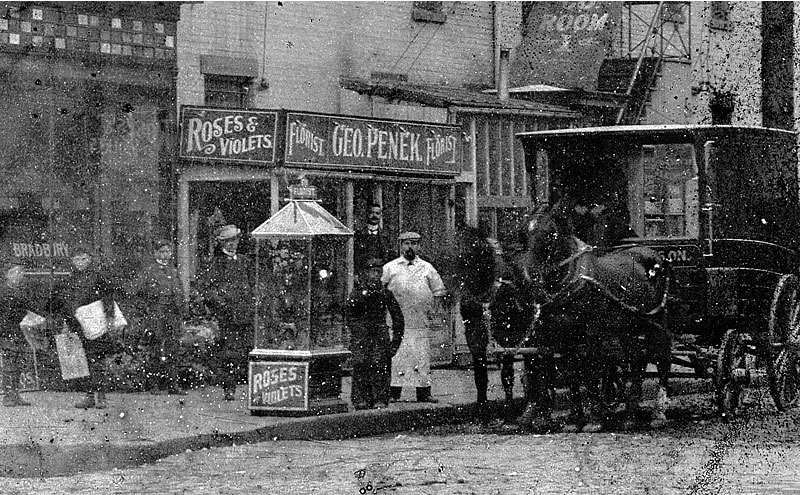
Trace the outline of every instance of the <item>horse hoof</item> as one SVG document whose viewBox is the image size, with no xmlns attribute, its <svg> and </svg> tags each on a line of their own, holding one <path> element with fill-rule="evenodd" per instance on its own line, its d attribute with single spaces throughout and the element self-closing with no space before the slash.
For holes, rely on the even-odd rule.
<svg viewBox="0 0 800 495">
<path fill-rule="evenodd" d="M 552 430 L 552 422 L 546 418 L 542 417 L 537 417 L 532 421 L 528 427 L 529 431 L 540 432 L 548 432 Z"/>
<path fill-rule="evenodd" d="M 664 419 L 657 419 L 651 420 L 649 424 L 650 428 L 655 429 L 660 429 L 665 427 L 668 425 L 668 421 L 665 417 Z"/>
<path fill-rule="evenodd" d="M 527 404 L 523 413 L 516 420 L 516 424 L 523 427 L 530 427 L 534 421 L 537 416 L 537 412 L 534 406 L 531 403 Z"/>
<path fill-rule="evenodd" d="M 505 422 L 501 424 L 500 423 L 499 428 L 500 430 L 509 432 L 513 432 L 517 431 L 521 429 L 521 427 L 515 423 L 511 423 Z"/>
<path fill-rule="evenodd" d="M 578 433 L 580 430 L 579 426 L 575 424 L 567 424 L 562 427 L 561 432 L 564 433 Z"/>
<path fill-rule="evenodd" d="M 603 428 L 602 424 L 598 423 L 592 423 L 590 422 L 583 426 L 584 427 L 580 430 L 584 433 L 595 433 L 599 432 L 603 430 Z"/>
</svg>

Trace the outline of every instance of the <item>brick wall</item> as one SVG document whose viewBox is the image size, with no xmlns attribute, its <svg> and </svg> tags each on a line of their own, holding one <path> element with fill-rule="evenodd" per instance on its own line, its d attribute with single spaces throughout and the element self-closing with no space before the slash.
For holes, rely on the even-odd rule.
<svg viewBox="0 0 800 495">
<path fill-rule="evenodd" d="M 207 2 L 183 5 L 178 30 L 178 99 L 180 104 L 203 104 L 203 87 L 199 56 L 206 55 L 256 58 L 268 89 L 256 84 L 252 96 L 253 107 L 283 108 L 334 113 L 345 112 L 338 82 L 340 75 L 368 78 L 372 72 L 393 72 L 407 75 L 409 82 L 456 85 L 472 84 L 493 85 L 493 27 L 492 4 L 488 2 L 443 2 L 447 20 L 443 23 L 412 21 L 412 2 Z M 353 108 L 351 101 L 344 106 Z"/>
<path fill-rule="evenodd" d="M 645 119 L 642 123 L 654 124 L 667 123 L 711 123 L 710 100 L 715 91 L 730 92 L 736 96 L 736 104 L 732 123 L 739 125 L 760 125 L 762 121 L 761 112 L 761 2 L 730 2 L 729 24 L 727 29 L 714 28 L 720 24 L 712 23 L 711 2 L 692 2 L 684 11 L 686 22 L 675 25 L 667 23 L 662 26 L 661 32 L 673 45 L 665 42 L 666 55 L 676 56 L 682 51 L 681 46 L 691 47 L 689 63 L 679 62 L 666 62 L 657 81 Z M 639 16 L 631 20 L 633 41 L 646 38 L 646 30 L 657 4 L 638 6 Z M 681 32 L 680 36 L 670 30 L 675 28 Z M 623 15 L 622 22 L 627 23 L 627 17 Z M 622 31 L 627 35 L 627 24 Z"/>
</svg>

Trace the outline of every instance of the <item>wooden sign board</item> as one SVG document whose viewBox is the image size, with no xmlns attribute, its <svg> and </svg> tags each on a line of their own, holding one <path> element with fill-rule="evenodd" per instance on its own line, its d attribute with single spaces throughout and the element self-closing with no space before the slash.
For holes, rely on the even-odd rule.
<svg viewBox="0 0 800 495">
<path fill-rule="evenodd" d="M 309 363 L 300 361 L 250 361 L 249 366 L 248 395 L 249 409 L 254 410 L 295 411 L 307 411 L 309 406 L 308 380 L 309 376 Z"/>
</svg>

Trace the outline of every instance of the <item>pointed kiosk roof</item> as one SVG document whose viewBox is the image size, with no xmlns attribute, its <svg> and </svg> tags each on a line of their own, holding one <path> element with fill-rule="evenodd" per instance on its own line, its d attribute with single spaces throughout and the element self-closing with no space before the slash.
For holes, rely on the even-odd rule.
<svg viewBox="0 0 800 495">
<path fill-rule="evenodd" d="M 303 199 L 292 199 L 282 209 L 251 232 L 253 237 L 259 239 L 310 239 L 317 236 L 352 236 L 353 232 L 321 206 L 315 200 Z"/>
</svg>

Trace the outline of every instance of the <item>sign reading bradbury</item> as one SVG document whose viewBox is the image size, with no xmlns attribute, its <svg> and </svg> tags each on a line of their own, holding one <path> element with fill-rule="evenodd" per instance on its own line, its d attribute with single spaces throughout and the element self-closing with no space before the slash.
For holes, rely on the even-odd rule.
<svg viewBox="0 0 800 495">
<path fill-rule="evenodd" d="M 181 123 L 180 157 L 191 159 L 236 161 L 241 162 L 255 162 L 263 164 L 273 164 L 275 160 L 275 138 L 277 131 L 278 114 L 274 111 L 250 111 L 234 109 L 215 109 L 196 107 L 182 107 Z"/>
<path fill-rule="evenodd" d="M 411 171 L 419 173 L 429 173 L 455 175 L 460 171 L 463 147 L 460 128 L 452 126 L 300 113 L 287 113 L 285 159 L 287 165 L 328 168 L 357 168 L 388 171 Z"/>
</svg>

